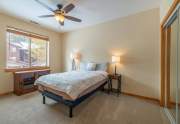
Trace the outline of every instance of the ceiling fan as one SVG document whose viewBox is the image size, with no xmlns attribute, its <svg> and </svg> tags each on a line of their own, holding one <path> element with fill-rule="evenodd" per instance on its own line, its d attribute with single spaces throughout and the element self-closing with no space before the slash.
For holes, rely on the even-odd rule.
<svg viewBox="0 0 180 124">
<path fill-rule="evenodd" d="M 55 14 L 47 15 L 43 15 L 38 17 L 40 18 L 44 18 L 55 17 L 55 18 L 59 23 L 59 24 L 63 26 L 64 24 L 64 20 L 66 19 L 77 22 L 81 22 L 82 20 L 75 17 L 69 16 L 66 14 L 68 13 L 74 9 L 75 7 L 75 5 L 71 3 L 64 7 L 62 4 L 57 4 L 57 8 L 58 9 L 54 10 L 50 7 L 44 3 L 38 0 L 35 0 L 35 1 L 50 11 L 54 13 Z"/>
</svg>

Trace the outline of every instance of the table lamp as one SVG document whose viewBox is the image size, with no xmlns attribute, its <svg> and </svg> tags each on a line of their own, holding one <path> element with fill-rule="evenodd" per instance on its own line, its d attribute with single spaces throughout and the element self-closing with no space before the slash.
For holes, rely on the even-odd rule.
<svg viewBox="0 0 180 124">
<path fill-rule="evenodd" d="M 71 53 L 70 56 L 70 57 L 72 60 L 72 70 L 77 70 L 78 69 L 77 65 L 79 60 L 80 60 L 80 53 L 76 52 L 75 53 Z"/>
<path fill-rule="evenodd" d="M 116 70 L 116 64 L 118 63 L 120 63 L 120 56 L 112 56 L 112 63 L 114 63 L 115 65 L 115 75 L 117 75 Z"/>
</svg>

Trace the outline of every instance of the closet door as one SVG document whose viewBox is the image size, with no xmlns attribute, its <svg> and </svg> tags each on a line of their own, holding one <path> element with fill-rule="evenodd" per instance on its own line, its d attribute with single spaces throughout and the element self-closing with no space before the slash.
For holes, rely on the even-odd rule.
<svg viewBox="0 0 180 124">
<path fill-rule="evenodd" d="M 177 99 L 177 91 L 178 73 L 178 65 L 179 67 L 178 60 L 178 50 L 179 52 L 178 43 L 178 18 L 175 18 L 172 23 L 168 26 L 167 31 L 167 44 L 169 47 L 168 53 L 167 58 L 168 56 L 167 63 L 168 63 L 167 70 L 167 77 L 170 77 L 167 80 L 167 107 L 175 120 L 177 120 L 176 111 L 177 111 L 176 107 Z"/>
<path fill-rule="evenodd" d="M 178 124 L 179 124 L 180 120 L 179 114 L 180 96 L 180 40 L 179 42 L 180 36 L 180 27 L 179 22 L 180 16 L 179 9 L 177 9 L 171 17 L 168 22 L 166 26 L 166 65 L 166 83 L 165 87 L 166 95 L 165 93 L 166 99 L 165 98 L 166 104 L 166 106 L 173 118 L 175 123 Z"/>
<path fill-rule="evenodd" d="M 179 4 L 178 1 L 174 4 L 176 4 L 176 6 L 171 12 L 170 10 L 171 15 L 166 19 L 166 22 L 164 22 L 161 28 L 161 40 L 162 38 L 161 47 L 161 105 L 165 107 L 165 114 L 166 112 L 168 118 L 170 119 L 173 124 L 180 124 L 180 2 Z"/>
</svg>

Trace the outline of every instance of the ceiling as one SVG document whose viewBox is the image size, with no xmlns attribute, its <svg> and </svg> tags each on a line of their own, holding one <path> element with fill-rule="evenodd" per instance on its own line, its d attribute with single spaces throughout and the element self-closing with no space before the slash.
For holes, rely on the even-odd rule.
<svg viewBox="0 0 180 124">
<path fill-rule="evenodd" d="M 73 2 L 76 6 L 76 8 L 67 15 L 69 15 L 77 17 L 83 20 L 81 21 L 83 22 L 79 23 L 66 20 L 65 19 L 65 24 L 64 26 L 60 26 L 58 22 L 53 18 L 45 18 L 47 19 L 38 18 L 38 16 L 48 14 L 53 14 L 45 8 L 40 5 L 34 0 L 0 0 L 0 12 L 3 13 L 20 18 L 26 21 L 30 21 L 30 20 L 34 21 L 38 23 L 42 26 L 52 29 L 56 31 L 61 32 L 71 31 L 80 28 L 100 23 L 118 18 L 133 14 L 138 12 L 150 9 L 159 7 L 160 3 L 160 0 L 40 0 L 45 3 L 54 9 L 56 9 L 56 4 L 61 3 L 64 5 L 68 4 L 69 2 Z"/>
</svg>

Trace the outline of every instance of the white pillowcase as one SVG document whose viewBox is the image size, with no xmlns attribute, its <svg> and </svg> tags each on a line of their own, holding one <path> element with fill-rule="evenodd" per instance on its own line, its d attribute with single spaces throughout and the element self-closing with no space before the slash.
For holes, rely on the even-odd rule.
<svg viewBox="0 0 180 124">
<path fill-rule="evenodd" d="M 95 71 L 96 69 L 96 63 L 87 63 L 87 71 Z"/>
</svg>

